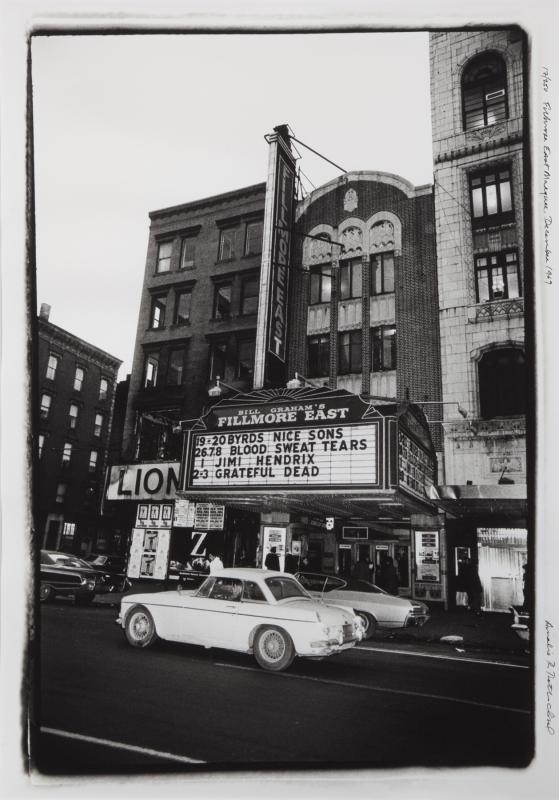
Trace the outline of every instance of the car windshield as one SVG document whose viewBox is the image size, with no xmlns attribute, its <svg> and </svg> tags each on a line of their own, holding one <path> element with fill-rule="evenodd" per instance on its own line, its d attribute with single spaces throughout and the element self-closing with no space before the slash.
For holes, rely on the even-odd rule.
<svg viewBox="0 0 559 800">
<path fill-rule="evenodd" d="M 61 567 L 82 568 L 91 569 L 91 564 L 77 557 L 63 554 L 51 554 L 52 562 Z"/>
<path fill-rule="evenodd" d="M 45 551 L 41 551 L 40 556 L 40 562 L 41 564 L 52 565 L 56 563 L 54 559 L 51 557 L 49 553 Z"/>
<path fill-rule="evenodd" d="M 275 576 L 265 579 L 266 584 L 276 600 L 278 600 L 295 597 L 309 598 L 309 596 L 305 590 L 297 581 L 292 578 Z"/>
<path fill-rule="evenodd" d="M 312 592 L 322 592 L 327 593 L 331 591 L 343 589 L 346 585 L 346 581 L 335 577 L 322 574 L 312 573 L 297 573 L 295 577 L 304 588 Z"/>
</svg>

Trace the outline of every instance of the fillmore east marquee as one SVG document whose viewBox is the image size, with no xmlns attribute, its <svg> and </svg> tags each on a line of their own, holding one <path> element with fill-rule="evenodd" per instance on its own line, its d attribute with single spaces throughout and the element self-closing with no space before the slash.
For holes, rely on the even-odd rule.
<svg viewBox="0 0 559 800">
<path fill-rule="evenodd" d="M 262 564 L 267 534 L 273 530 L 280 543 L 280 552 L 292 551 L 309 558 L 311 568 L 344 574 L 360 555 L 366 555 L 377 565 L 389 554 L 403 573 L 400 593 L 435 600 L 443 600 L 443 578 L 442 567 L 444 540 L 440 519 L 428 498 L 429 489 L 436 481 L 436 458 L 423 412 L 407 403 L 377 405 L 347 391 L 316 388 L 290 390 L 262 390 L 220 401 L 190 428 L 185 425 L 185 443 L 178 496 L 193 504 L 206 503 L 223 504 L 227 510 L 242 509 L 256 517 L 258 531 L 251 563 Z M 427 556 L 437 564 L 436 570 L 422 570 L 415 560 L 420 555 L 417 536 L 423 531 L 435 536 L 436 545 Z M 213 541 L 237 561 L 240 554 L 228 537 L 236 535 L 225 526 L 220 544 L 214 535 Z M 192 529 L 174 534 L 197 542 Z M 326 519 L 334 519 L 328 531 Z"/>
</svg>

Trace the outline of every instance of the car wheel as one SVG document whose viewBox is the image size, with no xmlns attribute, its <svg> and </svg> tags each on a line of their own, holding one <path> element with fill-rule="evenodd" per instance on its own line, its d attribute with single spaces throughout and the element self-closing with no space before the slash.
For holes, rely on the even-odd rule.
<svg viewBox="0 0 559 800">
<path fill-rule="evenodd" d="M 158 639 L 153 619 L 149 611 L 144 606 L 135 606 L 127 615 L 125 626 L 125 635 L 130 645 L 137 647 L 147 647 L 153 644 Z"/>
<path fill-rule="evenodd" d="M 52 587 L 47 584 L 40 584 L 39 598 L 41 603 L 45 603 L 50 601 L 54 597 L 54 593 Z"/>
<path fill-rule="evenodd" d="M 94 594 L 79 595 L 75 595 L 74 601 L 76 605 L 85 606 L 89 605 L 93 602 Z"/>
<path fill-rule="evenodd" d="M 356 615 L 362 620 L 364 632 L 363 638 L 368 641 L 373 635 L 378 627 L 376 619 L 370 614 L 366 612 L 360 611 L 355 611 Z"/>
<path fill-rule="evenodd" d="M 274 671 L 280 671 L 286 669 L 292 662 L 296 654 L 293 643 L 289 635 L 285 631 L 280 628 L 274 627 L 265 627 L 258 631 L 255 638 L 254 645 L 254 655 L 257 662 L 263 669 Z"/>
</svg>

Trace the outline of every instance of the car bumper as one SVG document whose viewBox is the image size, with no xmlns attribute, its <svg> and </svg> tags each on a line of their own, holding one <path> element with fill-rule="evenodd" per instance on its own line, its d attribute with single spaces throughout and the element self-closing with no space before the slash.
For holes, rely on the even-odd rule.
<svg viewBox="0 0 559 800">
<path fill-rule="evenodd" d="M 429 619 L 429 614 L 423 615 L 410 615 L 405 619 L 404 627 L 420 627 L 424 625 Z"/>
</svg>

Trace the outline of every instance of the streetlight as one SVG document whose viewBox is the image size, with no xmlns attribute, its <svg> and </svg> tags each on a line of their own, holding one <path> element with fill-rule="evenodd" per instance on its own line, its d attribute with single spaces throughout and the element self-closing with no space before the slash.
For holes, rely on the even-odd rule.
<svg viewBox="0 0 559 800">
<path fill-rule="evenodd" d="M 220 376 L 216 376 L 216 385 L 212 387 L 208 390 L 208 395 L 213 398 L 217 398 L 221 397 L 223 393 L 222 386 L 231 391 L 237 393 L 240 391 L 221 380 Z"/>
<path fill-rule="evenodd" d="M 292 389 L 296 389 L 303 388 L 305 384 L 306 384 L 314 388 L 324 388 L 320 387 L 304 376 L 297 372 L 296 371 L 294 379 L 288 381 L 285 388 Z"/>
</svg>

